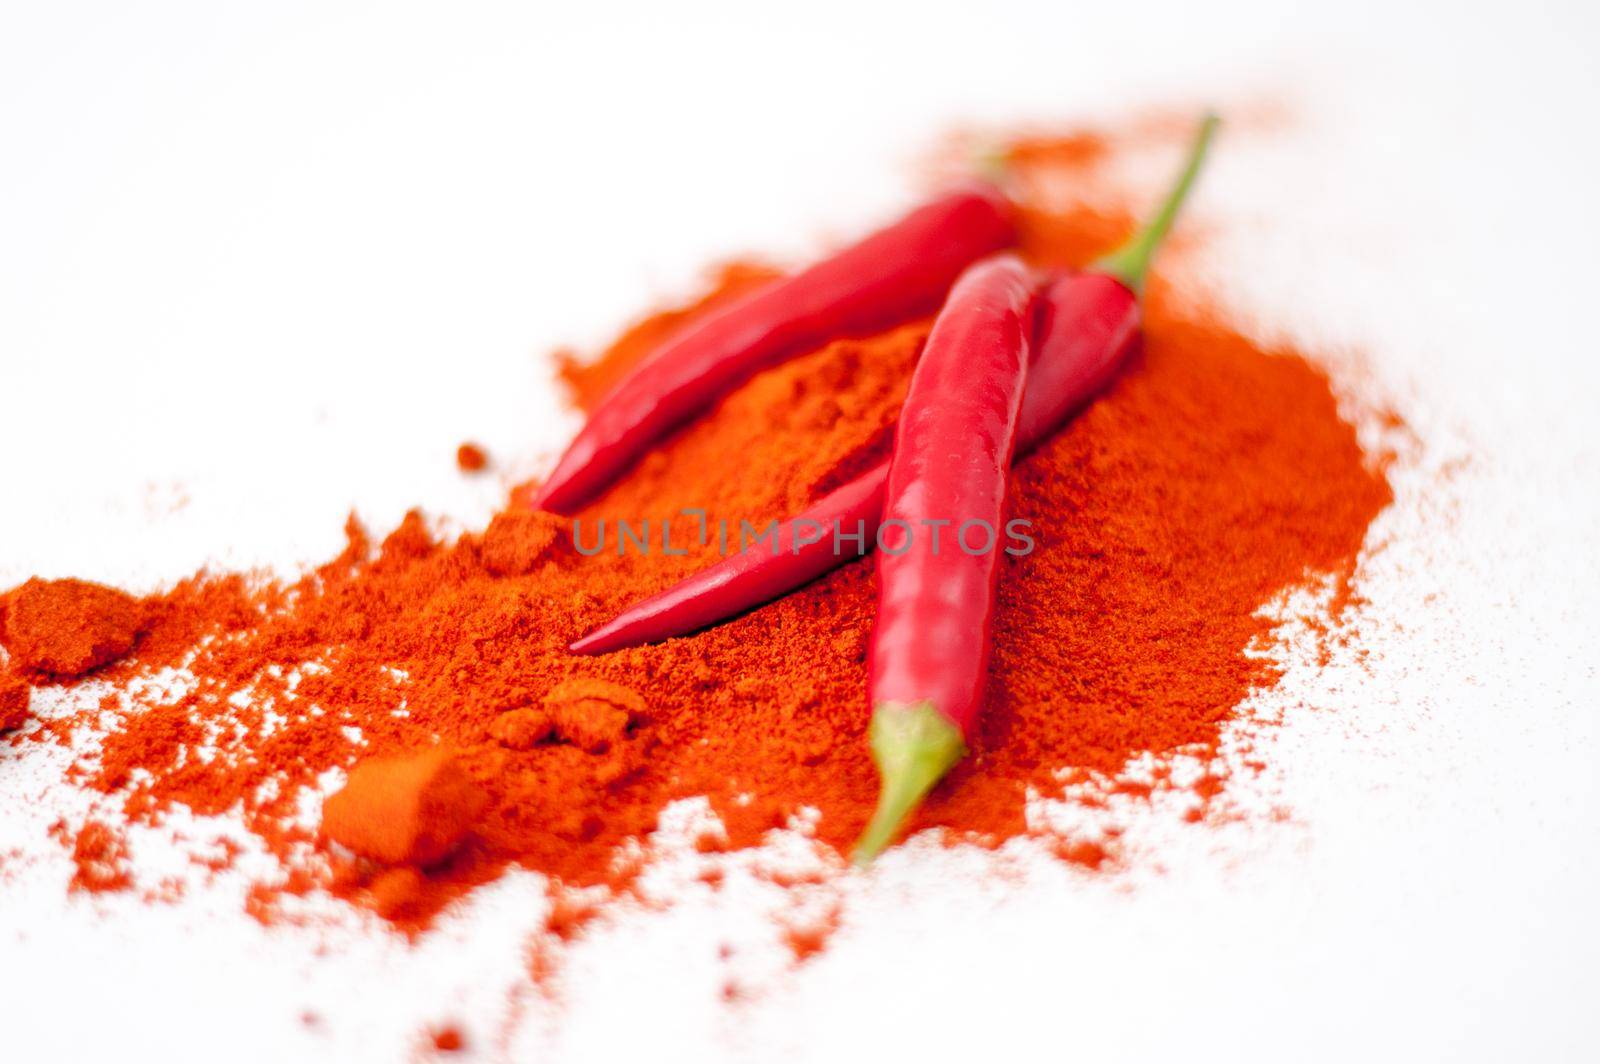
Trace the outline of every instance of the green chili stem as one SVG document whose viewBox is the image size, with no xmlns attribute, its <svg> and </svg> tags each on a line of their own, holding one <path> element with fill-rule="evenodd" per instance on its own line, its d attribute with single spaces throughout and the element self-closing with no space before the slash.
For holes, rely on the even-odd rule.
<svg viewBox="0 0 1600 1064">
<path fill-rule="evenodd" d="M 1214 133 L 1220 122 L 1218 114 L 1207 112 L 1192 142 L 1184 167 L 1156 213 L 1128 242 L 1092 264 L 1091 270 L 1115 277 L 1136 294 L 1141 291 L 1153 256 L 1173 224 L 1201 168 Z"/>
</svg>

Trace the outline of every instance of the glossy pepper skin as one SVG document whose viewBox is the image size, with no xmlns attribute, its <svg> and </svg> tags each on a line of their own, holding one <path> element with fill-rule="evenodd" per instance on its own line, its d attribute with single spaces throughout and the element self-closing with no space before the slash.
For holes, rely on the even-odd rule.
<svg viewBox="0 0 1600 1064">
<path fill-rule="evenodd" d="M 915 210 L 888 227 L 793 276 L 777 280 L 688 328 L 628 375 L 601 402 L 533 499 L 534 507 L 569 515 L 609 487 L 656 441 L 702 411 L 757 372 L 839 337 L 871 333 L 937 308 L 956 277 L 975 260 L 1015 242 L 1011 204 L 993 184 L 975 182 Z"/>
<path fill-rule="evenodd" d="M 688 577 L 664 591 L 637 602 L 569 646 L 572 652 L 592 655 L 660 641 L 714 625 L 787 593 L 861 554 L 852 548 L 835 552 L 834 529 L 839 528 L 846 537 L 860 532 L 869 547 L 878 530 L 888 469 L 887 461 L 829 493 L 797 517 L 783 522 L 771 547 L 756 544 Z"/>
<path fill-rule="evenodd" d="M 927 705 L 965 734 L 978 715 L 986 676 L 995 586 L 1003 554 L 1006 491 L 1027 378 L 1035 285 L 1026 267 L 1014 256 L 1000 256 L 973 266 L 954 287 L 916 367 L 898 423 L 885 494 L 883 523 L 888 532 L 877 562 L 879 600 L 869 656 L 869 697 L 877 713 Z M 960 548 L 969 526 L 988 547 L 976 553 Z M 942 526 L 942 544 L 932 533 Z"/>
<path fill-rule="evenodd" d="M 885 848 L 931 788 L 966 753 L 966 738 L 981 710 L 988 666 L 1009 471 L 1019 429 L 1033 323 L 1035 282 L 1021 261 L 1009 255 L 975 264 L 955 286 L 917 365 L 898 423 L 885 493 L 882 540 L 877 558 L 878 608 L 868 658 L 869 745 L 881 779 L 879 802 L 854 851 L 853 860 L 864 865 Z M 966 531 L 979 527 L 978 549 L 964 548 Z M 951 533 L 941 547 L 935 532 L 938 524 Z"/>
<path fill-rule="evenodd" d="M 836 551 L 834 528 L 849 536 L 861 530 L 866 549 L 871 549 L 881 521 L 890 461 L 886 460 L 828 494 L 780 528 L 775 550 L 752 549 L 733 555 L 632 606 L 570 646 L 575 653 L 598 654 L 675 637 L 720 622 L 779 597 L 860 556 L 854 541 L 841 538 Z M 1110 382 L 1137 345 L 1140 320 L 1137 299 L 1122 283 L 1099 274 L 1072 274 L 1046 283 L 1037 300 L 1031 363 L 1017 430 L 1016 457 L 1022 456 L 1044 441 Z"/>
</svg>

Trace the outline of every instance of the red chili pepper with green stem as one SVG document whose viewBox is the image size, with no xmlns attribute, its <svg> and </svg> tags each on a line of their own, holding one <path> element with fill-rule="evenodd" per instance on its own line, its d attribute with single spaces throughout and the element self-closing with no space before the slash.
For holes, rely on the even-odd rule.
<svg viewBox="0 0 1600 1064">
<path fill-rule="evenodd" d="M 870 747 L 882 780 L 880 801 L 855 850 L 855 863 L 865 865 L 888 845 L 931 789 L 963 755 L 983 704 L 999 554 L 935 553 L 927 541 L 917 540 L 899 556 L 883 550 L 878 558 L 879 608 L 869 659 Z M 915 375 L 901 415 L 887 487 L 884 521 L 985 520 L 998 527 L 1010 460 L 1012 395 L 1022 375 L 1009 356 L 1009 307 L 996 307 L 988 327 L 972 324 L 963 349 L 929 344 Z M 1218 119 L 1206 116 L 1182 174 L 1155 217 L 1127 245 L 1096 263 L 1088 273 L 1056 282 L 1045 295 L 1044 313 L 1085 298 L 1099 318 L 1128 324 L 1113 333 L 1134 336 L 1139 317 L 1138 296 L 1150 262 L 1199 171 Z M 974 359 L 983 376 L 962 377 L 963 359 Z"/>
<path fill-rule="evenodd" d="M 905 814 L 964 751 L 963 737 L 976 719 L 985 684 L 1007 485 L 1026 381 L 1033 321 L 1035 281 L 1019 259 L 1008 256 L 974 265 L 954 287 L 917 363 L 897 426 L 885 494 L 883 527 L 899 526 L 879 544 L 877 616 L 869 651 L 869 697 L 873 707 L 870 744 L 883 776 L 883 801 L 856 854 L 861 861 L 881 850 Z M 969 532 L 980 530 L 979 549 L 971 550 Z"/>
<path fill-rule="evenodd" d="M 573 653 L 599 654 L 679 636 L 729 619 L 802 586 L 870 549 L 879 529 L 889 465 L 888 459 L 822 498 L 781 527 L 770 549 L 741 551 L 628 608 L 571 645 Z M 1017 436 L 1016 455 L 1020 457 L 1045 440 L 1113 378 L 1138 342 L 1139 308 L 1126 284 L 1102 273 L 1063 276 L 1047 284 L 1041 293 L 1033 356 Z M 860 532 L 860 550 L 839 550 L 838 545 Z M 1160 241 L 1154 221 L 1129 247 L 1151 234 Z M 801 530 L 825 530 L 820 538 L 800 535 Z"/>
<path fill-rule="evenodd" d="M 689 327 L 637 367 L 602 400 L 532 500 L 534 507 L 569 515 L 609 487 L 657 440 L 698 414 L 754 374 L 841 336 L 870 334 L 937 308 L 954 280 L 969 263 L 1016 241 L 1010 202 L 988 182 L 974 182 L 912 212 L 890 226 L 795 275 L 778 280 Z"/>
</svg>

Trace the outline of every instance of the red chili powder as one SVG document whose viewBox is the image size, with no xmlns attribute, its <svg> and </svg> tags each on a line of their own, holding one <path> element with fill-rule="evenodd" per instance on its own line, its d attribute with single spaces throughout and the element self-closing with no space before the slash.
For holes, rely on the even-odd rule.
<svg viewBox="0 0 1600 1064">
<path fill-rule="evenodd" d="M 458 468 L 465 472 L 474 473 L 484 470 L 488 464 L 488 454 L 481 446 L 467 441 L 457 448 L 456 457 Z"/>
<path fill-rule="evenodd" d="M 120 832 L 103 821 L 91 820 L 75 833 L 69 831 L 65 822 L 58 822 L 51 830 L 63 844 L 70 844 L 75 871 L 69 883 L 69 890 L 96 893 L 128 889 L 135 885 L 129 864 L 129 849 Z"/>
<path fill-rule="evenodd" d="M 693 637 L 590 659 L 567 654 L 566 643 L 642 595 L 657 591 L 716 556 L 682 508 L 758 525 L 801 509 L 848 467 L 881 452 L 929 324 L 919 320 L 871 338 L 837 342 L 757 377 L 659 448 L 580 518 L 671 519 L 672 542 L 687 554 L 577 553 L 566 521 L 509 507 L 483 531 L 441 543 L 416 512 L 377 544 L 354 519 L 342 554 L 290 584 L 203 573 L 141 603 L 94 591 L 120 637 L 58 659 L 29 633 L 78 625 L 103 632 L 103 617 L 67 595 L 65 613 L 7 618 L 7 645 L 18 659 L 79 669 L 133 643 L 141 606 L 145 630 L 132 654 L 99 675 L 120 684 L 174 666 L 194 677 L 180 694 L 128 693 L 124 709 L 95 708 L 45 727 L 64 743 L 83 728 L 102 741 L 79 761 L 82 786 L 118 801 L 129 820 L 150 824 L 175 805 L 203 815 L 240 815 L 282 865 L 283 876 L 256 884 L 250 911 L 271 920 L 284 896 L 322 889 L 372 908 L 406 930 L 420 929 L 452 899 L 516 866 L 552 877 L 551 935 L 570 935 L 595 909 L 571 888 L 627 888 L 641 863 L 618 858 L 635 839 L 648 843 L 667 804 L 704 795 L 723 826 L 712 849 L 748 848 L 813 809 L 819 847 L 845 848 L 869 817 L 878 784 L 865 747 L 864 660 L 874 601 L 872 562 L 854 563 L 777 602 Z M 1277 665 L 1247 651 L 1272 641 L 1262 606 L 1320 576 L 1349 581 L 1369 524 L 1392 497 L 1380 465 L 1365 457 L 1321 370 L 1292 348 L 1262 346 L 1205 305 L 1175 298 L 1158 276 L 1149 291 L 1145 350 L 1106 395 L 1017 468 L 1012 509 L 1034 523 L 1035 552 L 1008 560 L 1002 578 L 989 699 L 971 754 L 932 795 L 916 826 L 947 828 L 946 839 L 991 846 L 1029 832 L 1023 809 L 1029 792 L 1095 803 L 1114 790 L 1149 793 L 1125 771 L 1131 759 L 1185 755 L 1211 767 L 1189 790 L 1201 809 L 1227 784 L 1218 741 L 1251 692 L 1276 682 Z M 1114 203 L 1032 202 L 1023 213 L 1023 246 L 1038 263 L 1077 265 L 1127 234 L 1129 219 Z M 575 396 L 587 405 L 672 330 L 772 274 L 757 267 L 731 267 L 703 300 L 639 322 L 593 364 L 563 363 Z M 1113 863 L 1111 841 L 1043 835 L 1044 848 L 1089 870 Z M 326 809 L 321 830 L 299 812 L 330 770 L 357 767 Z M 1041 167 L 1099 154 L 1034 150 Z M 32 581 L 12 597 L 32 612 L 42 593 Z M 808 953 L 826 936 L 802 931 L 793 945 Z"/>
<path fill-rule="evenodd" d="M 454 750 L 435 750 L 422 754 L 396 758 L 372 758 L 354 767 L 345 787 L 324 803 L 322 829 L 325 835 L 352 852 L 387 865 L 435 865 L 455 851 L 488 804 L 488 796 L 463 769 Z"/>
<path fill-rule="evenodd" d="M 7 672 L 0 672 L 0 733 L 21 728 L 29 718 L 29 710 L 31 698 L 31 686 L 23 679 Z"/>
<path fill-rule="evenodd" d="M 465 1040 L 460 1030 L 453 1026 L 445 1026 L 432 1031 L 429 1036 L 433 1047 L 438 1053 L 456 1053 L 465 1048 Z"/>
<path fill-rule="evenodd" d="M 145 620 L 141 602 L 119 590 L 76 579 L 46 581 L 34 577 L 6 594 L 0 612 L 0 639 L 19 669 L 64 679 L 79 676 L 124 655 L 135 644 Z"/>
</svg>

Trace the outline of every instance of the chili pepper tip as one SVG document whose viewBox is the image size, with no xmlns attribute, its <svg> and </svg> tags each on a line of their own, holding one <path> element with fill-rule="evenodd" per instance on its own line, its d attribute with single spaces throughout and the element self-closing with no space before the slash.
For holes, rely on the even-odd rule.
<svg viewBox="0 0 1600 1064">
<path fill-rule="evenodd" d="M 1010 177 L 1010 151 L 1005 145 L 985 144 L 973 151 L 970 158 L 971 169 L 980 178 L 1002 188 L 1006 186 Z"/>
<path fill-rule="evenodd" d="M 598 655 L 607 653 L 624 645 L 614 640 L 619 627 L 617 619 L 613 619 L 570 643 L 567 650 L 571 653 L 585 655 Z"/>
<path fill-rule="evenodd" d="M 966 752 L 962 732 L 929 702 L 924 701 L 910 704 L 887 702 L 875 706 L 869 730 L 870 747 L 881 778 L 880 798 L 873 816 L 851 853 L 854 865 L 864 868 L 892 842 L 906 819 L 914 812 L 931 789 Z"/>
</svg>

